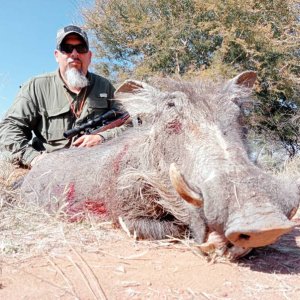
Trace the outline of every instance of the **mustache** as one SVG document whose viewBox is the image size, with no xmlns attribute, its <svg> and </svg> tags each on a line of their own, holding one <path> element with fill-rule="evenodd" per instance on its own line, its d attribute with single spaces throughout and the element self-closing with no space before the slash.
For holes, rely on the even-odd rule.
<svg viewBox="0 0 300 300">
<path fill-rule="evenodd" d="M 71 63 L 77 61 L 81 63 L 81 60 L 78 58 L 68 58 L 67 61 L 67 63 Z"/>
</svg>

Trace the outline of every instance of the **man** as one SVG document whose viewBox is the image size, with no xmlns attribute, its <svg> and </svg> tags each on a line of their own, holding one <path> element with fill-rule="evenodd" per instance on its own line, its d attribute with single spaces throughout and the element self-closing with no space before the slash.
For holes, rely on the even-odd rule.
<svg viewBox="0 0 300 300">
<path fill-rule="evenodd" d="M 0 147 L 9 151 L 11 160 L 21 165 L 31 167 L 41 158 L 43 153 L 47 153 L 56 150 L 72 146 L 79 147 L 91 147 L 101 143 L 119 133 L 123 128 L 115 128 L 98 134 L 84 135 L 73 141 L 64 138 L 63 133 L 67 130 L 86 122 L 112 109 L 121 110 L 121 105 L 113 100 L 114 88 L 110 82 L 104 78 L 88 71 L 92 56 L 87 35 L 82 29 L 72 24 L 57 31 L 55 57 L 59 67 L 57 71 L 36 77 L 30 80 L 22 86 L 14 102 L 0 125 Z"/>
</svg>

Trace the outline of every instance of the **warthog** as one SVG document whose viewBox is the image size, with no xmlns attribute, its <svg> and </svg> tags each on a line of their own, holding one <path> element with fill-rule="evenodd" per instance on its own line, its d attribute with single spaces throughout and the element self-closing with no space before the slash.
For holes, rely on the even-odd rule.
<svg viewBox="0 0 300 300">
<path fill-rule="evenodd" d="M 190 234 L 205 252 L 220 246 L 234 257 L 244 255 L 254 247 L 264 246 L 273 243 L 282 235 L 292 230 L 293 222 L 289 220 L 297 211 L 299 204 L 299 191 L 297 182 L 283 181 L 261 170 L 249 159 L 240 122 L 241 116 L 241 105 L 249 99 L 256 77 L 256 72 L 247 71 L 228 81 L 220 80 L 190 83 L 181 81 L 165 80 L 163 91 L 141 82 L 128 80 L 117 90 L 116 98 L 123 102 L 125 107 L 133 118 L 133 126 L 129 128 L 120 136 L 101 145 L 88 149 L 70 149 L 50 154 L 33 167 L 25 179 L 22 188 L 23 196 L 29 201 L 36 200 L 51 209 L 60 209 L 69 214 L 76 214 L 83 211 L 90 210 L 115 221 L 122 220 L 128 230 L 139 238 L 154 239 L 161 239 L 169 236 L 180 237 Z M 138 125 L 134 116 L 139 116 L 143 123 Z"/>
</svg>

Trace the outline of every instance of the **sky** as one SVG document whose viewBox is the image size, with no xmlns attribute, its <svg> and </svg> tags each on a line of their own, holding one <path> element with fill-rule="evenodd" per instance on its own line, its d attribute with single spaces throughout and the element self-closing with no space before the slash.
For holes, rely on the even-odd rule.
<svg viewBox="0 0 300 300">
<path fill-rule="evenodd" d="M 9 107 L 12 103 L 18 91 L 20 85 L 25 82 L 33 76 L 53 71 L 57 69 L 57 64 L 54 57 L 55 41 L 56 33 L 58 29 L 70 24 L 82 25 L 82 20 L 80 17 L 79 3 L 84 2 L 88 3 L 90 1 L 70 0 L 0 0 L 0 36 L 1 40 L 0 53 L 0 120 L 2 118 Z"/>
</svg>

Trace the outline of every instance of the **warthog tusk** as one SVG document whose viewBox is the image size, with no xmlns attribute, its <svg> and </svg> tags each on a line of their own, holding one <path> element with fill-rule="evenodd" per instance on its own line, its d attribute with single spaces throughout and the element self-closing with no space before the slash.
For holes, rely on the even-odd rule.
<svg viewBox="0 0 300 300">
<path fill-rule="evenodd" d="M 202 195 L 194 191 L 189 185 L 186 181 L 183 176 L 178 169 L 175 163 L 171 163 L 169 171 L 170 179 L 171 181 L 173 186 L 177 192 L 184 200 L 193 205 L 197 207 L 202 207 L 203 205 L 203 200 Z"/>
</svg>

